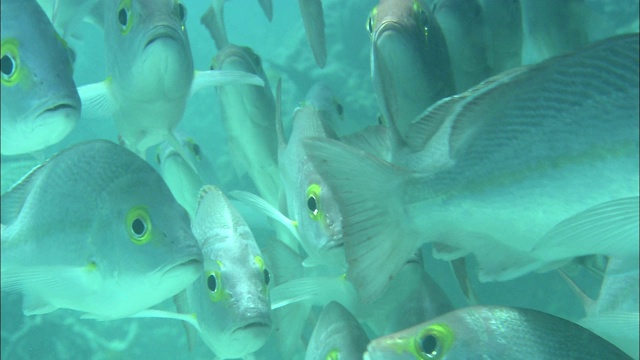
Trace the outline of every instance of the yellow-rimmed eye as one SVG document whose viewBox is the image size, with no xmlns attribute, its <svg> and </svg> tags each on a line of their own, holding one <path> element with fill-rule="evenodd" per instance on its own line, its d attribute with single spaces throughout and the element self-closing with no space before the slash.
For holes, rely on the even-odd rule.
<svg viewBox="0 0 640 360">
<path fill-rule="evenodd" d="M 127 231 L 131 240 L 134 244 L 141 245 L 150 241 L 152 237 L 151 231 L 152 229 L 151 220 L 147 208 L 143 206 L 135 206 L 127 213 L 125 222 Z"/>
<path fill-rule="evenodd" d="M 321 187 L 317 184 L 312 184 L 306 189 L 307 206 L 309 213 L 310 217 L 314 220 L 319 220 L 323 218 L 323 214 L 320 210 L 320 199 Z"/>
<path fill-rule="evenodd" d="M 184 4 L 180 2 L 179 1 L 176 5 L 176 6 L 178 17 L 182 23 L 183 24 L 185 23 L 187 14 L 187 10 Z"/>
<path fill-rule="evenodd" d="M 213 271 L 207 271 L 205 274 L 205 279 L 209 297 L 212 302 L 218 302 L 227 298 L 226 293 L 223 287 L 221 273 L 220 271 L 215 270 Z"/>
<path fill-rule="evenodd" d="M 373 33 L 375 29 L 376 23 L 377 10 L 377 6 L 375 6 L 371 11 L 366 23 L 366 28 L 370 35 L 373 36 Z"/>
<path fill-rule="evenodd" d="M 446 324 L 433 324 L 422 330 L 414 339 L 414 349 L 419 358 L 424 360 L 443 359 L 445 355 L 451 347 L 453 340 L 453 332 Z"/>
<path fill-rule="evenodd" d="M 121 33 L 126 35 L 131 29 L 133 24 L 132 9 L 131 0 L 122 0 L 119 5 L 117 11 L 117 18 Z"/>
<path fill-rule="evenodd" d="M 20 60 L 18 48 L 19 42 L 15 39 L 11 38 L 11 39 L 2 40 L 1 47 L 1 61 L 2 85 L 8 86 L 12 86 L 16 84 L 20 78 Z"/>
<path fill-rule="evenodd" d="M 265 266 L 263 258 L 260 256 L 255 256 L 254 259 L 255 262 L 258 266 L 259 270 L 263 273 L 264 281 L 265 285 L 269 285 L 271 279 L 271 275 L 267 268 Z"/>
</svg>

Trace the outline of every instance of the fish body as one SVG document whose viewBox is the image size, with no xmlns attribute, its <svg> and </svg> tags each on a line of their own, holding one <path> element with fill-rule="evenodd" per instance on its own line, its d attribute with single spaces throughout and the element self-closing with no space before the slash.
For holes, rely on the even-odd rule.
<svg viewBox="0 0 640 360">
<path fill-rule="evenodd" d="M 339 143 L 326 140 L 308 141 L 305 145 L 311 161 L 331 188 L 342 211 L 345 252 L 349 266 L 348 275 L 365 299 L 372 299 L 384 288 L 388 274 L 394 274 L 420 243 L 429 242 L 445 244 L 433 253 L 440 259 L 451 260 L 473 252 L 477 256 L 480 280 L 506 280 L 539 268 L 544 263 L 562 263 L 587 253 L 627 258 L 631 267 L 637 263 L 638 209 L 638 33 L 609 39 L 567 56 L 562 56 L 534 66 L 515 69 L 491 79 L 465 93 L 445 99 L 427 110 L 422 118 L 413 124 L 409 144 L 420 150 L 410 164 L 420 169 L 422 175 L 396 167 Z"/>
<path fill-rule="evenodd" d="M 231 85 L 218 88 L 218 93 L 222 109 L 222 117 L 228 140 L 231 155 L 238 166 L 239 172 L 246 171 L 252 180 L 262 197 L 274 206 L 278 206 L 278 196 L 280 189 L 280 184 L 277 165 L 277 138 L 275 120 L 276 113 L 275 106 L 275 101 L 261 63 L 260 57 L 247 47 L 242 47 L 230 44 L 221 50 L 217 55 L 214 62 L 216 69 L 228 71 L 242 71 L 253 74 L 261 78 L 267 86 L 261 87 L 246 85 Z"/>
<path fill-rule="evenodd" d="M 567 320 L 539 311 L 528 309 L 493 306 L 476 306 L 456 310 L 427 322 L 394 334 L 375 339 L 368 344 L 364 359 L 369 360 L 388 360 L 433 358 L 440 359 L 475 359 L 480 356 L 484 359 L 628 359 L 631 358 L 610 343 L 586 329 Z"/>
<path fill-rule="evenodd" d="M 292 123 L 292 130 L 286 145 L 281 145 L 278 162 L 282 176 L 289 217 L 296 221 L 302 246 L 314 263 L 322 263 L 338 265 L 338 269 L 344 267 L 344 259 L 342 245 L 341 213 L 333 198 L 332 192 L 307 158 L 307 153 L 303 146 L 304 139 L 314 137 L 337 139 L 337 135 L 334 129 L 341 114 L 341 105 L 335 101 L 330 89 L 325 84 L 317 83 L 309 91 L 304 101 L 294 112 Z"/>
<path fill-rule="evenodd" d="M 367 26 L 370 33 L 372 42 L 370 58 L 371 77 L 379 108 L 385 120 L 394 126 L 401 138 L 405 138 L 413 120 L 429 106 L 439 100 L 455 93 L 455 85 L 446 42 L 438 22 L 428 8 L 413 0 L 392 1 L 382 0 L 371 12 Z"/>
<path fill-rule="evenodd" d="M 356 318 L 343 306 L 336 302 L 331 302 L 325 306 L 319 317 L 310 338 L 306 353 L 305 360 L 321 360 L 335 358 L 347 360 L 352 360 L 361 359 L 369 340 L 364 330 Z"/>
<path fill-rule="evenodd" d="M 34 0 L 22 1 L 9 0 L 2 2 L 2 27 L 2 79 L 1 114 L 2 120 L 1 149 L 2 155 L 14 155 L 30 153 L 43 149 L 62 140 L 75 126 L 80 116 L 81 104 L 73 78 L 73 61 L 71 51 L 63 40 L 59 37 L 46 15 Z"/>
<path fill-rule="evenodd" d="M 72 35 L 76 27 L 85 20 L 96 21 L 100 24 L 103 19 L 91 19 L 93 11 L 99 12 L 100 5 L 97 0 L 36 0 L 51 21 L 57 32 L 65 39 L 69 39 Z"/>
<path fill-rule="evenodd" d="M 494 74 L 489 65 L 488 62 L 483 29 L 487 26 L 484 19 L 483 9 L 478 0 L 439 0 L 434 3 L 433 13 L 439 24 L 445 39 L 450 58 L 453 75 L 456 85 L 456 93 L 463 92 Z"/>
<path fill-rule="evenodd" d="M 209 184 L 202 189 L 192 227 L 193 233 L 202 248 L 204 271 L 191 286 L 187 288 L 187 296 L 191 311 L 195 312 L 202 339 L 219 358 L 226 359 L 243 357 L 256 351 L 263 346 L 270 334 L 272 325 L 271 320 L 268 287 L 270 276 L 252 233 L 245 221 L 220 190 Z"/>
<path fill-rule="evenodd" d="M 324 14 L 321 0 L 299 0 L 298 2 L 305 30 L 306 36 L 310 46 L 317 65 L 322 69 L 326 64 L 326 59 L 327 55 L 325 35 Z"/>
<path fill-rule="evenodd" d="M 23 311 L 28 315 L 48 313 L 58 308 L 73 309 L 99 319 L 112 319 L 126 317 L 155 305 L 184 289 L 198 276 L 202 257 L 196 241 L 189 227 L 189 217 L 175 200 L 157 172 L 134 154 L 120 146 L 107 141 L 94 141 L 76 145 L 57 154 L 33 170 L 19 183 L 2 196 L 2 290 L 21 291 L 24 295 Z"/>
<path fill-rule="evenodd" d="M 188 36 L 185 26 L 186 8 L 182 3 L 170 0 L 153 1 L 146 0 L 104 1 L 105 44 L 108 48 L 106 61 L 109 87 L 109 91 L 117 105 L 113 114 L 116 127 L 128 147 L 139 152 L 166 139 L 168 131 L 177 125 L 183 114 L 194 77 L 194 68 Z"/>
</svg>

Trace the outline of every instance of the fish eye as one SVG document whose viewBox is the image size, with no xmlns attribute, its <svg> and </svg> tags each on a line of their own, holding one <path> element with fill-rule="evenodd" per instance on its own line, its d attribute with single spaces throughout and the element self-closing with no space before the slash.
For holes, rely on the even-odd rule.
<svg viewBox="0 0 640 360">
<path fill-rule="evenodd" d="M 422 360 L 442 359 L 450 347 L 453 339 L 453 332 L 449 327 L 443 324 L 433 324 L 422 331 L 415 339 L 414 345 L 416 352 Z"/>
<path fill-rule="evenodd" d="M 225 298 L 225 292 L 222 285 L 221 273 L 218 271 L 209 271 L 205 273 L 206 279 L 206 284 L 210 301 L 217 302 Z"/>
<path fill-rule="evenodd" d="M 375 18 L 377 14 L 377 6 L 375 6 L 372 10 L 368 18 L 366 25 L 367 30 L 372 36 L 375 29 Z"/>
<path fill-rule="evenodd" d="M 269 285 L 271 277 L 270 272 L 265 268 L 263 271 L 265 285 Z"/>
<path fill-rule="evenodd" d="M 151 240 L 151 221 L 146 207 L 140 206 L 135 206 L 126 214 L 126 221 L 127 231 L 131 240 L 134 244 L 141 245 L 146 243 Z"/>
<path fill-rule="evenodd" d="M 337 103 L 336 108 L 337 112 L 339 116 L 342 116 L 344 111 L 343 105 L 341 103 Z"/>
<path fill-rule="evenodd" d="M 187 10 L 183 3 L 179 3 L 181 2 L 177 3 L 177 10 L 180 21 L 183 23 L 185 22 L 187 14 Z"/>
<path fill-rule="evenodd" d="M 7 39 L 2 41 L 1 46 L 1 66 L 0 68 L 2 85 L 11 86 L 16 84 L 20 77 L 20 60 L 18 50 L 18 41 L 14 39 Z"/>
<path fill-rule="evenodd" d="M 126 34 L 132 29 L 133 20 L 131 17 L 131 0 L 122 0 L 118 8 L 117 13 L 118 22 L 120 26 L 120 30 L 122 34 Z"/>
<path fill-rule="evenodd" d="M 319 201 L 320 197 L 321 187 L 317 184 L 311 184 L 307 189 L 306 193 L 307 201 L 307 206 L 309 213 L 310 217 L 314 220 L 320 220 L 323 215 L 320 209 Z"/>
<path fill-rule="evenodd" d="M 217 280 L 215 274 L 211 273 L 207 278 L 207 286 L 209 290 L 210 291 L 215 293 L 217 290 Z"/>
<path fill-rule="evenodd" d="M 15 61 L 11 55 L 10 54 L 6 54 L 2 56 L 1 61 L 1 67 L 2 75 L 3 79 L 7 79 L 14 75 L 16 67 Z"/>
<path fill-rule="evenodd" d="M 339 350 L 335 349 L 326 354 L 325 360 L 340 360 L 341 357 L 340 356 Z"/>
<path fill-rule="evenodd" d="M 422 7 L 418 1 L 414 0 L 413 7 L 413 12 L 418 26 L 422 26 L 425 36 L 428 35 L 429 26 L 430 22 L 430 18 L 428 14 Z"/>
</svg>

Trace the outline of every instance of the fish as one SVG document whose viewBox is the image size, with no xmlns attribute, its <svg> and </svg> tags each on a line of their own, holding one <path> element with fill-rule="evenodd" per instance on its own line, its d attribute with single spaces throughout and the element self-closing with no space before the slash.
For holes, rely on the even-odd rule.
<svg viewBox="0 0 640 360">
<path fill-rule="evenodd" d="M 246 172 L 252 180 L 261 197 L 274 206 L 278 206 L 280 189 L 280 182 L 277 161 L 277 149 L 278 143 L 276 131 L 276 106 L 274 97 L 263 69 L 260 57 L 248 47 L 243 47 L 230 44 L 218 52 L 213 62 L 213 68 L 225 71 L 241 71 L 253 74 L 267 84 L 263 87 L 248 85 L 231 85 L 218 88 L 218 95 L 220 100 L 222 115 L 222 120 L 227 136 L 229 149 L 239 174 Z"/>
<path fill-rule="evenodd" d="M 496 74 L 522 65 L 522 60 L 521 56 L 523 36 L 521 3 L 520 0 L 479 0 L 482 9 L 483 19 L 484 41 L 488 67 Z"/>
<path fill-rule="evenodd" d="M 326 46 L 325 33 L 324 14 L 321 0 L 298 0 L 300 10 L 307 39 L 312 51 L 315 61 L 319 68 L 323 69 L 326 64 L 327 53 Z"/>
<path fill-rule="evenodd" d="M 602 359 L 631 359 L 628 355 L 599 336 L 574 323 L 547 313 L 531 309 L 496 306 L 477 306 L 458 309 L 430 321 L 402 331 L 372 340 L 368 345 L 364 360 L 431 359 L 472 359 L 481 354 L 484 359 Z"/>
<path fill-rule="evenodd" d="M 288 215 L 297 225 L 300 243 L 307 254 L 306 264 L 326 264 L 341 268 L 345 267 L 342 243 L 342 216 L 330 190 L 307 158 L 306 150 L 302 146 L 304 139 L 311 137 L 319 137 L 337 139 L 336 127 L 340 120 L 343 110 L 342 105 L 336 100 L 328 86 L 322 83 L 316 83 L 309 90 L 304 101 L 294 111 L 291 134 L 286 142 L 282 124 L 278 123 L 279 142 L 278 163 L 280 170 Z"/>
<path fill-rule="evenodd" d="M 73 37 L 79 36 L 80 31 L 78 27 L 83 21 L 92 22 L 101 27 L 101 19 L 94 18 L 94 16 L 100 14 L 100 5 L 98 0 L 36 0 L 46 14 L 54 27 L 63 39 L 69 39 Z"/>
<path fill-rule="evenodd" d="M 224 22 L 224 0 L 214 0 L 205 13 L 201 16 L 200 22 L 206 27 L 215 43 L 218 50 L 222 49 L 229 44 L 229 43 Z"/>
<path fill-rule="evenodd" d="M 369 340 L 364 330 L 356 318 L 343 306 L 336 302 L 331 302 L 324 307 L 317 321 L 310 338 L 306 353 L 305 360 L 313 360 L 336 359 L 352 360 L 361 359 Z"/>
<path fill-rule="evenodd" d="M 104 2 L 104 30 L 106 47 L 107 79 L 101 82 L 81 86 L 78 90 L 83 102 L 83 117 L 97 117 L 112 116 L 119 134 L 121 143 L 145 159 L 146 149 L 166 140 L 187 159 L 186 150 L 181 147 L 173 131 L 182 118 L 188 97 L 203 88 L 233 83 L 248 83 L 261 86 L 265 83 L 254 75 L 239 72 L 195 71 L 185 22 L 187 11 L 185 5 L 179 1 L 126 0 Z"/>
<path fill-rule="evenodd" d="M 410 125 L 416 117 L 432 104 L 441 99 L 455 93 L 455 84 L 448 49 L 442 30 L 430 8 L 417 1 L 409 0 L 394 1 L 381 0 L 371 12 L 367 24 L 371 39 L 370 68 L 371 77 L 378 107 L 383 117 L 392 127 L 402 139 L 406 139 Z"/>
<path fill-rule="evenodd" d="M 583 303 L 585 310 L 586 316 L 577 321 L 578 324 L 597 334 L 618 347 L 635 359 L 639 358 L 638 342 L 639 336 L 639 316 L 638 307 L 640 295 L 639 290 L 639 274 L 638 270 L 622 273 L 619 268 L 621 264 L 620 260 L 613 258 L 609 258 L 599 292 L 596 299 L 592 299 L 586 295 L 582 289 L 562 271 L 559 271 Z"/>
<path fill-rule="evenodd" d="M 439 0 L 434 3 L 432 11 L 441 29 L 446 42 L 454 80 L 456 85 L 455 92 L 459 94 L 493 75 L 495 71 L 489 66 L 483 29 L 487 26 L 484 19 L 483 9 L 480 4 L 479 0 Z"/>
<path fill-rule="evenodd" d="M 639 106 L 638 33 L 611 38 L 594 44 L 574 53 L 531 66 L 518 68 L 499 74 L 462 94 L 441 100 L 426 111 L 412 126 L 408 143 L 416 150 L 410 163 L 418 170 L 393 165 L 334 140 L 309 138 L 304 145 L 310 160 L 332 191 L 341 210 L 344 248 L 348 266 L 347 275 L 367 302 L 375 299 L 411 253 L 421 244 L 428 242 L 443 244 L 432 252 L 437 259 L 450 260 L 473 253 L 478 261 L 478 275 L 481 281 L 498 281 L 512 279 L 553 263 L 558 266 L 585 251 L 601 255 L 627 257 L 631 266 L 637 258 L 628 254 L 637 254 L 638 212 L 638 128 Z M 562 251 L 551 252 L 544 258 L 534 256 L 531 250 L 545 235 L 547 244 L 556 244 L 554 234 L 563 238 Z M 580 236 L 571 237 L 571 229 Z M 588 245 L 582 240 L 589 235 Z"/>
<path fill-rule="evenodd" d="M 156 162 L 159 167 L 163 179 L 171 191 L 177 202 L 188 212 L 191 219 L 193 219 L 197 206 L 199 190 L 204 186 L 204 181 L 195 170 L 191 167 L 190 163 L 197 164 L 195 159 L 190 162 L 183 158 L 183 156 L 166 142 L 159 145 L 156 157 Z"/>
<path fill-rule="evenodd" d="M 588 28 L 589 24 L 587 17 L 589 9 L 585 2 L 581 0 L 572 0 L 560 2 L 545 0 L 521 0 L 522 22 L 522 32 L 523 36 L 522 45 L 522 64 L 533 64 L 554 56 L 573 51 L 585 45 L 589 42 Z"/>
<path fill-rule="evenodd" d="M 174 199 L 158 173 L 147 163 L 125 148 L 105 140 L 96 140 L 75 145 L 58 153 L 33 170 L 1 197 L 2 209 L 1 256 L 1 279 L 2 291 L 18 291 L 24 295 L 23 310 L 25 315 L 47 314 L 59 308 L 75 310 L 84 313 L 83 317 L 105 320 L 128 317 L 153 306 L 183 290 L 196 279 L 202 266 L 202 256 L 196 240 L 191 231 L 188 215 Z"/>
<path fill-rule="evenodd" d="M 73 77 L 73 52 L 56 32 L 46 15 L 34 0 L 22 1 L 8 0 L 2 2 L 1 9 L 2 16 L 1 27 L 1 86 L 2 90 L 1 101 L 1 155 L 17 155 L 37 152 L 59 142 L 74 129 L 80 117 L 81 103 Z"/>
<path fill-rule="evenodd" d="M 252 232 L 244 220 L 223 193 L 213 185 L 205 185 L 200 192 L 198 206 L 192 224 L 192 230 L 202 250 L 204 267 L 202 272 L 192 285 L 187 288 L 187 297 L 191 312 L 195 313 L 201 337 L 210 349 L 221 359 L 239 358 L 254 352 L 262 347 L 271 333 L 272 325 L 268 286 L 271 280 L 271 275 L 266 265 Z"/>
</svg>

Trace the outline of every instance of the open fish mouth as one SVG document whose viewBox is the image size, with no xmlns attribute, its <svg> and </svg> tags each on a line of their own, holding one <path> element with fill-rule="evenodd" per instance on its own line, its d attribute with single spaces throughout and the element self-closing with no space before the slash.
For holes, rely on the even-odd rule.
<svg viewBox="0 0 640 360">
<path fill-rule="evenodd" d="M 41 114 L 52 113 L 59 111 L 70 110 L 77 110 L 77 107 L 71 104 L 67 103 L 61 103 L 49 108 L 48 108 L 41 112 Z"/>
<path fill-rule="evenodd" d="M 156 27 L 152 30 L 150 35 L 143 48 L 145 49 L 160 40 L 169 40 L 177 42 L 179 41 L 179 37 L 175 30 L 171 27 L 162 25 Z"/>
</svg>

